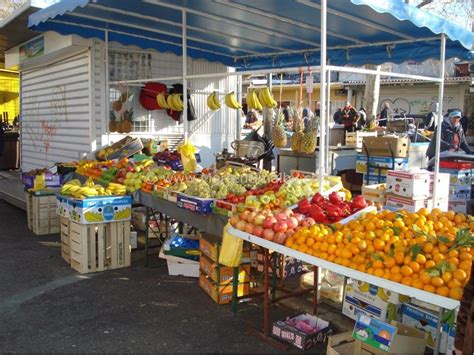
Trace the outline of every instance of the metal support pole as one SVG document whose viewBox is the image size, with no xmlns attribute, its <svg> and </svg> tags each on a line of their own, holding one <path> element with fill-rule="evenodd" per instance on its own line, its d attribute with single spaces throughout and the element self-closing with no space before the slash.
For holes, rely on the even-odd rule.
<svg viewBox="0 0 474 355">
<path fill-rule="evenodd" d="M 145 210 L 145 215 L 146 213 L 145 220 L 145 267 L 149 266 L 148 265 L 148 260 L 149 254 L 148 256 L 149 242 L 149 227 L 150 213 L 151 209 L 148 207 L 146 207 Z"/>
<path fill-rule="evenodd" d="M 319 190 L 321 194 L 324 190 L 323 178 L 324 180 L 323 172 L 325 161 L 325 153 L 324 155 L 325 146 L 326 124 L 325 126 L 326 118 L 326 58 L 327 44 L 326 40 L 327 24 L 326 22 L 327 18 L 327 0 L 321 0 L 321 41 L 320 64 L 321 68 L 320 83 L 320 110 L 321 114 L 320 121 L 320 131 L 319 135 L 320 139 L 319 150 Z"/>
<path fill-rule="evenodd" d="M 438 318 L 437 326 L 435 335 L 436 339 L 435 342 L 435 346 L 433 350 L 433 354 L 436 355 L 438 355 L 440 350 L 441 334 L 442 323 L 442 319 L 444 312 L 444 308 L 440 307 L 439 311 Z"/>
<path fill-rule="evenodd" d="M 269 307 L 270 303 L 269 290 L 269 254 L 269 250 L 266 248 L 264 248 L 264 304 L 264 327 L 263 332 L 265 337 L 269 336 L 270 325 L 269 320 Z"/>
<path fill-rule="evenodd" d="M 437 203 L 438 195 L 438 183 L 437 179 L 439 172 L 440 153 L 441 131 L 441 125 L 443 118 L 443 107 L 444 87 L 445 65 L 445 58 L 446 38 L 444 34 L 441 34 L 440 57 L 440 79 L 443 80 L 439 83 L 438 108 L 438 119 L 436 131 L 436 140 L 435 159 L 434 168 L 435 176 L 433 192 L 433 201 L 435 205 Z"/>
<path fill-rule="evenodd" d="M 109 49 L 108 30 L 105 30 L 104 41 L 105 39 L 105 59 L 104 57 L 105 65 L 105 95 L 106 104 L 105 102 L 106 112 L 106 116 L 105 114 L 106 119 L 102 127 L 104 128 L 103 132 L 107 132 L 110 133 L 107 124 L 107 119 L 109 118 L 110 110 L 110 98 L 109 75 Z M 102 145 L 104 145 L 104 142 L 101 142 Z M 107 144 L 109 143 L 107 140 Z"/>
<path fill-rule="evenodd" d="M 238 267 L 233 267 L 233 272 L 232 287 L 233 285 L 232 292 L 232 313 L 235 315 L 237 312 L 238 296 L 239 276 L 239 267 L 237 266 Z"/>
<path fill-rule="evenodd" d="M 188 109 L 187 94 L 187 35 L 186 14 L 186 10 L 183 10 L 182 13 L 182 71 L 183 75 L 182 80 L 183 78 L 183 113 L 182 117 L 183 119 L 184 137 L 185 142 L 188 137 L 188 123 L 187 116 L 188 112 L 187 107 Z"/>
<path fill-rule="evenodd" d="M 271 135 L 272 122 L 273 114 L 272 116 L 273 109 L 269 108 L 265 108 L 263 112 L 264 136 L 269 138 Z M 272 170 L 272 160 L 265 158 L 263 161 L 263 169 L 270 171 Z M 267 84 L 269 88 L 269 89 L 271 93 L 272 87 L 272 75 L 271 73 L 267 75 Z"/>
<path fill-rule="evenodd" d="M 313 313 L 315 315 L 317 315 L 318 309 L 318 294 L 319 274 L 319 269 L 317 266 L 313 266 Z"/>
<path fill-rule="evenodd" d="M 326 129 L 328 133 L 326 137 L 325 156 L 326 157 L 325 162 L 325 174 L 329 175 L 333 174 L 330 168 L 330 160 L 331 162 L 330 155 L 329 147 L 330 143 L 330 134 L 329 127 L 330 111 L 331 89 L 331 72 L 329 69 L 327 72 L 327 102 L 326 111 L 327 113 L 325 117 L 325 123 Z"/>
<path fill-rule="evenodd" d="M 242 127 L 241 126 L 241 112 L 240 110 L 236 110 L 236 135 L 235 139 L 238 140 L 240 139 L 241 131 Z M 240 75 L 238 76 L 237 77 L 237 99 L 239 103 L 242 103 L 242 99 L 243 95 L 242 90 L 242 76 Z"/>
</svg>

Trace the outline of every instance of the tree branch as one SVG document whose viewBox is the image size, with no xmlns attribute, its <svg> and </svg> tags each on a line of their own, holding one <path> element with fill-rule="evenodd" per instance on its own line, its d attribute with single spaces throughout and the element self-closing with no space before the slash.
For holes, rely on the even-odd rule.
<svg viewBox="0 0 474 355">
<path fill-rule="evenodd" d="M 418 3 L 417 8 L 422 8 L 424 6 L 429 4 L 433 2 L 433 0 L 426 0 L 422 1 L 419 5 Z"/>
</svg>

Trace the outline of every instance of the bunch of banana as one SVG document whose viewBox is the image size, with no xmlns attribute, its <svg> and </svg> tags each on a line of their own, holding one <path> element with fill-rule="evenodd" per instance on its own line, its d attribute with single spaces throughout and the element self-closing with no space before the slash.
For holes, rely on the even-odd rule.
<svg viewBox="0 0 474 355">
<path fill-rule="evenodd" d="M 125 195 L 126 193 L 126 186 L 121 184 L 111 182 L 108 186 L 108 190 L 110 190 L 113 195 Z"/>
<path fill-rule="evenodd" d="M 154 164 L 154 162 L 152 158 L 147 158 L 135 164 L 138 166 L 143 169 Z"/>
<path fill-rule="evenodd" d="M 220 109 L 221 107 L 221 103 L 220 105 L 219 99 L 216 92 L 214 92 L 208 96 L 207 101 L 207 105 L 209 108 L 210 109 L 214 111 Z"/>
<path fill-rule="evenodd" d="M 252 109 L 254 109 L 260 111 L 264 108 L 263 107 L 254 89 L 249 89 L 249 91 L 247 93 L 247 97 L 246 102 L 247 100 L 247 105 Z"/>
<path fill-rule="evenodd" d="M 171 110 L 176 111 L 178 112 L 183 111 L 184 106 L 183 102 L 181 98 L 181 94 L 172 94 L 167 96 L 167 104 Z"/>
<path fill-rule="evenodd" d="M 274 108 L 278 106 L 278 104 L 274 99 L 268 87 L 266 87 L 258 91 L 258 98 L 259 100 L 265 107 L 270 108 Z"/>
<path fill-rule="evenodd" d="M 225 95 L 225 102 L 228 107 L 232 109 L 241 109 L 242 107 L 240 103 L 237 100 L 234 92 L 228 93 L 230 94 Z"/>
<path fill-rule="evenodd" d="M 73 191 L 77 191 L 81 186 L 81 182 L 77 179 L 73 179 L 64 184 L 61 188 L 61 189 L 60 193 L 63 195 L 70 195 Z"/>
<path fill-rule="evenodd" d="M 164 93 L 161 92 L 157 94 L 156 100 L 159 106 L 163 109 L 168 109 L 170 108 L 167 102 L 167 100 L 164 94 Z"/>
</svg>

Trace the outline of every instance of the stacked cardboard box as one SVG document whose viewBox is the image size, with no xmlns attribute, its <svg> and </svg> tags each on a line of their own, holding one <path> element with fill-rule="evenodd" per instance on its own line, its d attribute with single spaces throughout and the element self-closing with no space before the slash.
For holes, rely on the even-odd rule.
<svg viewBox="0 0 474 355">
<path fill-rule="evenodd" d="M 220 244 L 220 238 L 203 233 L 200 238 L 199 249 L 201 253 L 199 264 L 200 271 L 199 282 L 200 287 L 218 304 L 226 304 L 232 302 L 233 280 L 233 268 L 219 264 Z M 239 297 L 248 295 L 250 290 L 250 249 L 244 246 L 244 251 L 238 275 L 239 280 L 237 294 Z"/>
<path fill-rule="evenodd" d="M 449 185 L 449 210 L 452 210 L 457 213 L 467 213 L 467 208 L 471 195 L 472 169 L 468 168 L 463 168 L 461 164 L 458 169 L 444 168 L 440 168 L 440 171 L 449 174 L 450 178 Z"/>
<path fill-rule="evenodd" d="M 448 186 L 449 174 L 438 174 L 438 198 L 435 203 L 432 198 L 434 185 L 434 174 L 425 170 L 413 170 L 399 171 L 391 170 L 387 172 L 387 206 L 396 207 L 412 212 L 416 212 L 421 208 L 429 208 L 427 209 L 439 208 L 447 211 L 449 190 Z"/>
</svg>

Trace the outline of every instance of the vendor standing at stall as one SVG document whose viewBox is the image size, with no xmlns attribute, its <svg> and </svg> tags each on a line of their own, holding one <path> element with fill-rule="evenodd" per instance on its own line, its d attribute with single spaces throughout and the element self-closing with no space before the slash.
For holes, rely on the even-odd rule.
<svg viewBox="0 0 474 355">
<path fill-rule="evenodd" d="M 350 102 L 346 102 L 344 107 L 343 107 L 341 111 L 342 121 L 343 124 L 346 132 L 355 132 L 357 129 L 357 123 L 360 118 L 360 116 L 356 109 L 352 107 Z"/>
<path fill-rule="evenodd" d="M 460 123 L 462 115 L 460 111 L 456 110 L 449 113 L 448 117 L 445 116 L 441 124 L 441 133 L 440 152 L 447 151 L 458 152 L 460 149 L 468 154 L 474 154 L 470 149 L 465 137 L 464 132 Z M 435 156 L 437 129 L 435 130 L 427 150 L 426 154 L 430 160 Z"/>
<path fill-rule="evenodd" d="M 390 106 L 388 102 L 385 102 L 382 110 L 378 116 L 378 126 L 381 127 L 386 127 L 388 118 L 391 113 L 390 110 Z"/>
</svg>

